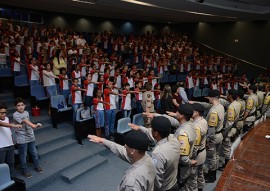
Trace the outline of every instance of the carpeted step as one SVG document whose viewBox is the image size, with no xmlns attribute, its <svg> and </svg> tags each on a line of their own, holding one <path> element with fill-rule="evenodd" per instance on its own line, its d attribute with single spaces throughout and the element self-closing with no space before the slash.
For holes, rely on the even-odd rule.
<svg viewBox="0 0 270 191">
<path fill-rule="evenodd" d="M 101 156 L 97 155 L 94 155 L 96 156 L 92 156 L 90 159 L 86 159 L 85 161 L 80 162 L 80 163 L 73 166 L 67 169 L 63 172 L 61 174 L 62 179 L 67 182 L 70 183 L 71 183 L 84 174 L 94 169 L 107 162 L 107 159 Z"/>
<path fill-rule="evenodd" d="M 29 168 L 33 176 L 33 178 L 29 179 L 23 178 L 20 174 L 16 175 L 20 178 L 24 179 L 26 183 L 27 191 L 37 191 L 58 179 L 60 179 L 60 173 L 70 167 L 76 165 L 74 164 L 79 164 L 87 159 L 92 157 L 93 155 L 97 155 L 97 154 L 105 149 L 103 146 L 98 145 L 91 143 L 93 144 L 81 145 L 77 144 L 73 144 L 66 148 L 58 150 L 58 152 L 54 152 L 47 155 L 41 158 L 41 162 L 40 164 L 43 169 L 44 169 L 44 173 L 43 174 L 39 174 Z"/>
<path fill-rule="evenodd" d="M 45 156 L 50 154 L 54 152 L 58 152 L 59 150 L 66 149 L 73 144 L 77 144 L 77 141 L 73 139 L 67 139 L 65 140 L 59 141 L 51 143 L 43 147 L 39 148 L 38 149 L 38 153 L 41 159 L 42 160 Z"/>
<path fill-rule="evenodd" d="M 62 125 L 64 126 L 59 126 L 59 129 L 51 128 L 47 127 L 46 130 L 40 130 L 36 132 L 35 131 L 36 143 L 38 147 L 38 148 L 42 148 L 43 146 L 47 147 L 50 144 L 61 141 L 68 138 L 72 138 L 74 135 L 74 131 L 71 125 L 70 125 L 66 123 Z"/>
</svg>

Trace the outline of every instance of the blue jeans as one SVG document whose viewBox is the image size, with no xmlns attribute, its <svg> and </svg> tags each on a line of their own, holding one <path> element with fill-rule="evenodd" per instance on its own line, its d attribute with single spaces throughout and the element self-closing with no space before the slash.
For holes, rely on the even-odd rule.
<svg viewBox="0 0 270 191">
<path fill-rule="evenodd" d="M 114 133 L 114 126 L 116 114 L 116 110 L 114 109 L 110 110 L 105 110 L 105 136 L 108 137 L 109 135 Z"/>
<path fill-rule="evenodd" d="M 143 111 L 141 103 L 141 100 L 138 100 L 137 99 L 136 104 L 137 113 L 142 113 Z"/>
<path fill-rule="evenodd" d="M 130 117 L 131 113 L 131 110 L 122 110 L 122 112 L 123 118 L 128 117 Z"/>
<path fill-rule="evenodd" d="M 190 88 L 189 90 L 188 88 L 188 99 L 191 100 L 193 96 L 194 88 Z"/>
<path fill-rule="evenodd" d="M 24 173 L 28 171 L 27 168 L 26 164 L 27 150 L 29 151 L 33 161 L 34 165 L 35 168 L 39 166 L 39 163 L 38 156 L 36 148 L 35 141 L 33 141 L 28 143 L 22 144 L 18 144 L 19 154 L 19 158 L 22 171 Z"/>
<path fill-rule="evenodd" d="M 39 80 L 30 80 L 30 86 L 33 86 L 40 85 L 40 84 Z"/>
<path fill-rule="evenodd" d="M 14 77 L 22 75 L 21 74 L 21 72 L 19 71 L 14 71 L 13 73 Z"/>
<path fill-rule="evenodd" d="M 13 146 L 3 147 L 5 148 L 0 148 L 0 164 L 7 163 L 9 167 L 11 177 L 12 176 L 14 176 L 14 146 L 12 145 Z"/>
<path fill-rule="evenodd" d="M 76 118 L 76 113 L 77 109 L 79 109 L 81 107 L 82 103 L 75 103 L 77 104 L 72 104 L 73 112 L 73 124 L 75 124 Z"/>
<path fill-rule="evenodd" d="M 95 116 L 95 120 L 96 128 L 99 128 L 104 127 L 104 110 L 96 110 L 95 113 L 94 118 Z"/>
<path fill-rule="evenodd" d="M 66 100 L 67 100 L 69 96 L 70 90 L 66 89 L 68 90 L 61 90 L 62 95 L 64 96 Z"/>
</svg>

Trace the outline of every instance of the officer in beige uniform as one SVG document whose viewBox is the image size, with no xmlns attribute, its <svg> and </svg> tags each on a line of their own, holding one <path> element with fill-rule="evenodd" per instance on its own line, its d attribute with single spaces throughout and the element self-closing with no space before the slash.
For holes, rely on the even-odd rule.
<svg viewBox="0 0 270 191">
<path fill-rule="evenodd" d="M 150 83 L 146 83 L 145 86 L 146 91 L 143 93 L 142 98 L 142 103 L 141 101 L 142 107 L 144 112 L 149 113 L 153 113 L 155 112 L 154 107 L 154 101 L 152 97 L 152 91 L 151 93 L 152 88 L 152 84 Z M 146 116 L 144 116 L 144 123 L 145 127 L 150 127 L 150 122 L 151 122 L 150 118 L 149 118 Z"/>
<path fill-rule="evenodd" d="M 264 100 L 265 94 L 264 92 L 258 90 L 256 93 L 256 94 L 258 97 L 258 104 L 256 113 L 256 117 L 259 118 L 261 115 L 261 111 Z"/>
<path fill-rule="evenodd" d="M 93 142 L 97 143 L 101 143 L 105 146 L 109 148 L 112 152 L 118 156 L 123 160 L 132 164 L 130 168 L 126 172 L 119 186 L 118 191 L 152 191 L 154 190 L 155 168 L 150 157 L 146 152 L 148 145 L 149 140 L 146 135 L 142 132 L 138 131 L 130 131 L 125 137 L 124 142 L 125 140 L 125 147 L 117 144 L 113 142 L 107 140 L 93 135 L 89 135 L 88 138 Z"/>
<path fill-rule="evenodd" d="M 180 153 L 180 145 L 177 139 L 171 134 L 170 135 L 171 130 L 171 126 L 170 122 L 166 117 L 160 116 L 155 116 L 151 122 L 151 128 L 147 128 L 133 124 L 129 124 L 130 127 L 135 130 L 139 130 L 143 132 L 147 135 L 149 139 L 156 142 L 156 145 L 152 153 L 152 159 L 153 163 L 156 168 L 155 186 L 154 190 L 159 191 L 178 191 L 179 189 L 177 182 L 177 176 L 178 168 Z"/>
<path fill-rule="evenodd" d="M 244 92 L 242 90 L 238 90 L 238 95 L 237 102 L 241 104 L 241 108 L 239 116 L 239 118 L 236 125 L 237 131 L 237 132 L 234 138 L 238 137 L 238 135 L 242 134 L 243 128 L 243 118 L 245 111 L 246 103 L 243 99 L 244 95 Z"/>
<path fill-rule="evenodd" d="M 238 91 L 236 90 L 230 89 L 228 92 L 227 99 L 230 103 L 230 105 L 228 107 L 226 114 L 226 119 L 222 134 L 223 134 L 223 140 L 220 149 L 221 153 L 224 157 L 225 158 L 225 162 L 223 166 L 217 169 L 223 171 L 225 167 L 230 159 L 231 148 L 232 144 L 231 138 L 235 136 L 237 132 L 237 128 L 236 127 L 239 117 L 239 115 L 241 111 L 241 105 L 238 101 L 237 103 L 238 93 Z"/>
<path fill-rule="evenodd" d="M 201 104 L 206 108 L 210 108 L 210 109 L 207 115 L 206 120 L 208 124 L 208 130 L 206 142 L 207 150 L 207 157 L 209 168 L 209 172 L 205 175 L 205 179 L 207 183 L 213 183 L 216 179 L 216 172 L 218 168 L 219 164 L 218 165 L 219 161 L 218 149 L 223 139 L 222 132 L 224 120 L 224 109 L 223 105 L 220 104 L 219 100 L 220 92 L 217 90 L 210 90 L 208 96 L 206 97 L 209 101 L 209 103 L 197 102 Z"/>
<path fill-rule="evenodd" d="M 203 165 L 206 159 L 206 151 L 205 147 L 206 141 L 206 136 L 208 128 L 208 125 L 206 120 L 202 117 L 205 110 L 204 106 L 198 103 L 194 103 L 193 105 L 194 111 L 192 118 L 193 118 L 193 124 L 195 125 L 196 131 L 196 138 L 193 151 L 193 157 L 197 162 L 197 164 L 193 167 L 192 168 L 192 172 L 191 178 L 193 178 L 194 182 L 194 187 L 198 187 L 198 191 L 202 191 L 205 183 L 203 167 Z"/>
<path fill-rule="evenodd" d="M 266 95 L 265 96 L 262 107 L 262 113 L 265 113 L 265 111 L 267 115 L 269 112 L 268 112 L 270 104 L 270 85 L 266 85 L 265 88 Z"/>
<path fill-rule="evenodd" d="M 243 131 L 245 132 L 249 130 L 252 127 L 253 123 L 256 119 L 256 112 L 258 104 L 258 96 L 256 95 L 257 89 L 258 88 L 254 85 L 250 85 L 248 88 L 248 97 L 246 101 L 246 109 L 243 118 L 244 123 L 244 127 Z"/>
</svg>

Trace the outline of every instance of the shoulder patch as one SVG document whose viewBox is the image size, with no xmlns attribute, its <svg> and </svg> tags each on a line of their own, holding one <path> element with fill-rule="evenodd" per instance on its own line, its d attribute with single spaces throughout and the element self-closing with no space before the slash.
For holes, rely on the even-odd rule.
<svg viewBox="0 0 270 191">
<path fill-rule="evenodd" d="M 180 155 L 184 156 L 188 156 L 190 153 L 190 145 L 188 140 L 188 136 L 186 134 L 184 135 L 180 135 L 178 136 L 178 140 L 180 144 Z"/>
<path fill-rule="evenodd" d="M 266 96 L 264 102 L 265 105 L 268 105 L 270 101 L 270 96 Z"/>
<path fill-rule="evenodd" d="M 252 98 L 250 98 L 247 100 L 246 109 L 248 109 L 249 110 L 253 108 L 254 104 L 254 102 Z"/>
<path fill-rule="evenodd" d="M 230 108 L 232 107 L 228 108 L 227 115 L 227 121 L 233 122 L 235 119 L 235 112 L 234 108 Z"/>
<path fill-rule="evenodd" d="M 195 146 L 199 146 L 201 141 L 201 131 L 199 127 L 196 127 L 196 133 Z"/>
<path fill-rule="evenodd" d="M 218 113 L 216 112 L 212 112 L 209 117 L 208 122 L 208 126 L 213 127 L 217 127 L 218 125 Z"/>
</svg>

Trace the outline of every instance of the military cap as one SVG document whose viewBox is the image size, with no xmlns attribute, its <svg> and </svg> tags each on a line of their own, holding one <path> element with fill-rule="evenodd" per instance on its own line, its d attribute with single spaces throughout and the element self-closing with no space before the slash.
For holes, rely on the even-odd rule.
<svg viewBox="0 0 270 191">
<path fill-rule="evenodd" d="M 151 125 L 152 129 L 158 132 L 163 133 L 167 133 L 169 134 L 171 130 L 171 124 L 169 120 L 170 119 L 165 118 L 167 117 L 161 116 L 157 116 L 156 118 L 155 116 L 151 122 Z"/>
<path fill-rule="evenodd" d="M 192 105 L 190 104 L 183 104 L 179 106 L 177 110 L 180 114 L 185 115 L 193 115 L 194 110 Z"/>
<path fill-rule="evenodd" d="M 137 150 L 141 150 L 146 151 L 148 147 L 149 141 L 149 140 L 145 133 L 144 133 L 140 131 L 132 130 L 128 133 L 127 133 L 124 139 L 125 144 L 129 147 Z"/>
</svg>

